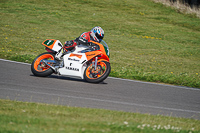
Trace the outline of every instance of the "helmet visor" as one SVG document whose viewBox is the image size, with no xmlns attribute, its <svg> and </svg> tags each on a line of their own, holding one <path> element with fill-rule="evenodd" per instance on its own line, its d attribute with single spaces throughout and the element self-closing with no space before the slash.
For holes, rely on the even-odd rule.
<svg viewBox="0 0 200 133">
<path fill-rule="evenodd" d="M 103 39 L 104 35 L 103 33 L 101 37 L 98 33 L 95 33 L 95 36 L 99 39 Z"/>
</svg>

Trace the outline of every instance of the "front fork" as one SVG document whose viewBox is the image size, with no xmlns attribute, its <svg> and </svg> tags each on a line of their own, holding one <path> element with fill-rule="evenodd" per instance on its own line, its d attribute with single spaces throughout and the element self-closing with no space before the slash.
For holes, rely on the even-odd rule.
<svg viewBox="0 0 200 133">
<path fill-rule="evenodd" d="M 95 59 L 92 63 L 92 66 L 96 72 L 97 66 L 98 57 L 95 57 Z"/>
</svg>

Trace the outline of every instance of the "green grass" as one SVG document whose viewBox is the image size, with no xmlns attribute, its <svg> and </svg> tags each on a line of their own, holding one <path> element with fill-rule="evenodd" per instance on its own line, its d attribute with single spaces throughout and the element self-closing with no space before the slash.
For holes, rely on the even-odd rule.
<svg viewBox="0 0 200 133">
<path fill-rule="evenodd" d="M 166 7 L 161 4 L 155 3 L 149 0 L 128 0 L 124 1 L 118 0 L 104 0 L 100 1 L 94 0 L 70 0 L 66 1 L 60 0 L 55 0 L 49 1 L 45 0 L 41 1 L 37 0 L 23 0 L 19 1 L 15 0 L 8 0 L 4 1 L 0 0 L 0 13 L 1 17 L 0 26 L 0 58 L 8 59 L 31 63 L 34 58 L 39 54 L 44 52 L 44 48 L 41 44 L 46 38 L 58 39 L 62 42 L 74 39 L 80 35 L 83 31 L 89 31 L 93 26 L 100 25 L 105 31 L 105 41 L 109 44 L 111 56 L 110 60 L 112 68 L 110 76 L 156 82 L 168 83 L 173 84 L 200 88 L 200 49 L 199 45 L 200 39 L 200 20 L 193 15 L 184 15 L 169 7 Z"/>
<path fill-rule="evenodd" d="M 88 31 L 93 27 L 97 25 L 101 26 L 105 31 L 105 37 L 104 39 L 110 47 L 110 59 L 112 70 L 110 76 L 124 78 L 155 82 L 172 84 L 200 88 L 200 30 L 200 20 L 193 15 L 187 15 L 180 13 L 174 9 L 165 6 L 161 4 L 155 3 L 150 0 L 103 0 L 99 1 L 95 0 L 50 0 L 52 1 L 44 0 L 0 0 L 0 14 L 1 18 L 0 23 L 0 58 L 13 60 L 31 63 L 36 56 L 45 51 L 43 46 L 40 44 L 46 39 L 57 39 L 62 42 L 74 39 L 79 36 L 82 32 Z"/>
<path fill-rule="evenodd" d="M 0 100 L 0 133 L 9 133 L 13 132 L 18 133 L 25 133 L 23 132 L 32 133 L 41 133 L 45 132 L 50 133 L 56 132 L 63 133 L 69 132 L 96 133 L 104 132 L 115 133 L 121 133 L 119 132 L 128 133 L 132 132 L 137 133 L 170 133 L 174 132 L 185 133 L 190 133 L 188 132 L 196 133 L 200 131 L 200 121 L 198 120 L 181 118 L 177 118 L 161 116 L 154 116 L 147 114 L 130 113 L 126 112 L 115 111 L 96 109 L 92 109 L 71 107 L 34 103 L 19 102 L 15 101 L 5 100 Z"/>
</svg>

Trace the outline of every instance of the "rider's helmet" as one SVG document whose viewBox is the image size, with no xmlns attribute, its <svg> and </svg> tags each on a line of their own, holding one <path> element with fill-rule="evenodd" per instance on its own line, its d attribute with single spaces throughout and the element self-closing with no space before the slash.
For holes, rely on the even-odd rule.
<svg viewBox="0 0 200 133">
<path fill-rule="evenodd" d="M 104 36 L 104 31 L 101 27 L 97 26 L 91 29 L 91 33 L 90 34 L 93 40 L 100 43 L 102 40 Z"/>
</svg>

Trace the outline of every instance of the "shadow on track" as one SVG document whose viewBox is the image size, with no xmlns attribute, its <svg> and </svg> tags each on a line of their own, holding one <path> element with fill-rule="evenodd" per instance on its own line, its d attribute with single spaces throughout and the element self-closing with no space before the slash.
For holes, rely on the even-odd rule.
<svg viewBox="0 0 200 133">
<path fill-rule="evenodd" d="M 49 78 L 56 79 L 65 80 L 74 81 L 86 83 L 91 84 L 109 84 L 107 83 L 106 83 L 103 81 L 99 83 L 90 83 L 86 81 L 83 79 L 70 77 L 57 75 L 51 75 L 47 77 L 39 77 L 32 74 L 29 75 L 33 77 L 44 78 Z"/>
</svg>

